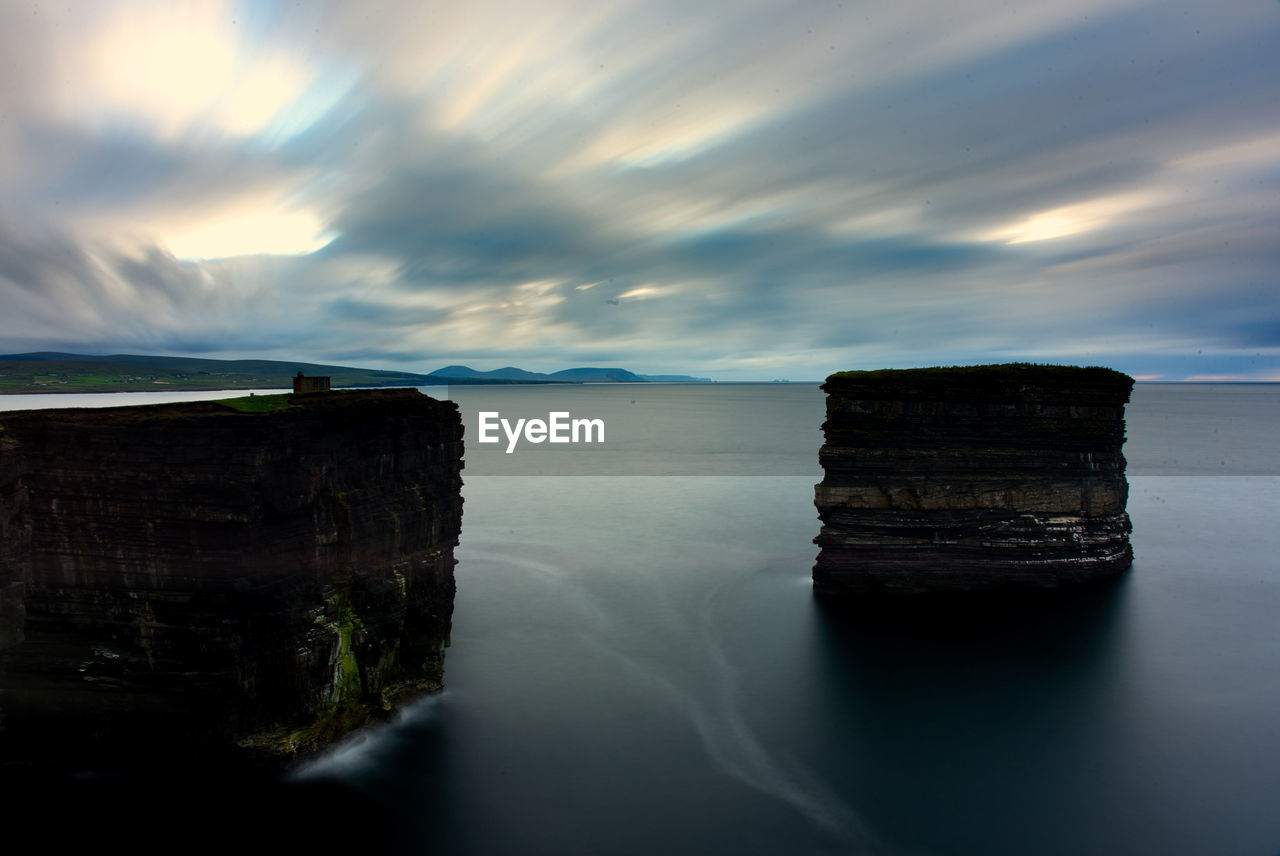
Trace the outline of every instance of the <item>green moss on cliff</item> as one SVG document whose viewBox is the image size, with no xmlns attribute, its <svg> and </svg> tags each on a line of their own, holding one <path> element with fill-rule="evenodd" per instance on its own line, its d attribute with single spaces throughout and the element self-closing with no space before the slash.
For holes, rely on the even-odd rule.
<svg viewBox="0 0 1280 856">
<path fill-rule="evenodd" d="M 306 725 L 287 727 L 250 736 L 241 745 L 258 749 L 277 756 L 292 756 L 308 754 L 370 722 L 371 707 L 365 702 L 360 668 L 355 649 L 360 640 L 362 625 L 352 604 L 349 585 L 340 582 L 326 589 L 323 596 L 324 609 L 316 621 L 324 630 L 333 634 L 335 647 L 330 657 L 331 669 L 330 682 L 324 705 Z M 393 657 L 385 664 L 388 670 L 394 661 Z"/>
<path fill-rule="evenodd" d="M 359 640 L 361 624 L 351 604 L 349 588 L 345 585 L 337 583 L 324 593 L 325 609 L 320 620 L 324 627 L 336 634 L 336 649 L 331 661 L 333 665 L 331 687 L 328 701 L 332 705 L 339 706 L 346 702 L 358 701 L 363 693 L 358 662 L 355 653 L 355 645 Z"/>
<path fill-rule="evenodd" d="M 363 705 L 355 703 L 341 705 L 323 713 L 307 725 L 295 728 L 284 728 L 268 732 L 252 735 L 239 741 L 240 746 L 264 752 L 268 756 L 278 758 L 289 758 L 305 756 L 319 750 L 370 722 L 370 711 Z"/>
</svg>

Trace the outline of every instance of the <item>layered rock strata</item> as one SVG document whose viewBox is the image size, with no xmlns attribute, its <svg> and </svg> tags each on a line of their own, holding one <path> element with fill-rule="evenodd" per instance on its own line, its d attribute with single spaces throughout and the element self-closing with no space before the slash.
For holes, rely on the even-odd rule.
<svg viewBox="0 0 1280 856">
<path fill-rule="evenodd" d="M 1118 575 L 1131 566 L 1123 414 L 1134 381 L 1110 369 L 1014 364 L 972 367 L 842 372 L 826 379 L 827 411 L 820 461 L 825 475 L 814 496 L 823 527 L 814 541 L 821 547 L 813 572 L 814 587 L 820 593 L 915 592 L 1049 587 Z"/>
<path fill-rule="evenodd" d="M 70 753 L 166 751 L 241 759 L 247 754 L 288 757 L 312 751 L 391 707 L 404 696 L 440 688 L 454 595 L 453 550 L 460 534 L 462 425 L 456 406 L 407 389 L 239 399 L 233 406 L 211 402 L 90 410 L 48 410 L 0 414 L 0 623 L 0 716 L 0 758 L 40 757 L 58 746 Z"/>
</svg>

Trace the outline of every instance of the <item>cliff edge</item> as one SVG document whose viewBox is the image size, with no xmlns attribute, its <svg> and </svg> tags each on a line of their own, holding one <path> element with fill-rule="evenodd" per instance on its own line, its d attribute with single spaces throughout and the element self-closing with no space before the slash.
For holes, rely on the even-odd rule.
<svg viewBox="0 0 1280 856">
<path fill-rule="evenodd" d="M 1049 587 L 1119 575 L 1132 564 L 1125 472 L 1123 414 L 1134 380 L 1108 369 L 1012 364 L 949 368 L 840 372 L 826 379 L 827 413 L 820 459 L 825 476 L 814 492 L 822 527 L 815 541 L 821 548 L 812 574 L 818 593 L 918 592 Z"/>
<path fill-rule="evenodd" d="M 0 414 L 0 743 L 0 761 L 44 761 L 53 756 L 139 759 L 168 752 L 240 764 L 248 757 L 272 763 L 306 754 L 387 711 L 401 698 L 440 688 L 454 595 L 453 550 L 460 534 L 462 423 L 456 405 L 406 389 L 339 392 L 136 407 L 28 411 Z"/>
</svg>

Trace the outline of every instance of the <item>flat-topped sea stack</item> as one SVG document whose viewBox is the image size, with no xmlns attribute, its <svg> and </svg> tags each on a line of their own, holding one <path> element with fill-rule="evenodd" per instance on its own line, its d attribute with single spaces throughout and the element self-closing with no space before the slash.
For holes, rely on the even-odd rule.
<svg viewBox="0 0 1280 856">
<path fill-rule="evenodd" d="M 815 541 L 821 548 L 813 572 L 814 589 L 822 594 L 909 593 L 1046 588 L 1117 576 L 1132 562 L 1124 456 L 1124 409 L 1134 382 L 1129 376 L 1106 368 L 1009 364 L 967 367 L 841 372 L 826 379 L 827 411 L 820 461 L 825 473 L 814 497 L 823 526 Z"/>
<path fill-rule="evenodd" d="M 406 389 L 271 396 L 155 406 L 0 413 L 0 749 L 0 762 L 42 763 L 59 754 L 91 764 L 100 756 L 127 761 L 153 756 L 269 763 L 309 753 L 416 694 L 440 688 L 454 596 L 454 549 L 460 532 L 462 424 L 456 405 Z"/>
</svg>

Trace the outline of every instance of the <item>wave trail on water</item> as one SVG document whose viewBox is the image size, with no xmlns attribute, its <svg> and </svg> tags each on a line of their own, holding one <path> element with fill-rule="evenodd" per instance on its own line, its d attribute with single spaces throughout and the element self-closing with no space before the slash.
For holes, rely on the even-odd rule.
<svg viewBox="0 0 1280 856">
<path fill-rule="evenodd" d="M 740 581 L 731 578 L 713 587 L 704 598 L 685 650 L 698 653 L 683 665 L 690 670 L 687 680 L 677 680 L 671 663 L 660 664 L 620 648 L 615 641 L 590 640 L 597 650 L 613 658 L 633 681 L 645 685 L 681 714 L 697 735 L 713 767 L 722 774 L 783 803 L 837 839 L 853 853 L 886 855 L 891 852 L 852 808 L 798 760 L 772 749 L 749 721 L 736 670 L 714 621 L 713 602 L 725 585 Z"/>
<path fill-rule="evenodd" d="M 650 558 L 645 573 L 633 573 L 631 563 L 605 555 L 586 572 L 560 561 L 554 545 L 530 543 L 515 549 L 477 536 L 459 555 L 470 573 L 517 574 L 524 593 L 550 597 L 561 619 L 555 628 L 537 625 L 540 631 L 575 640 L 565 650 L 587 651 L 616 665 L 613 678 L 649 697 L 687 723 L 702 748 L 712 771 L 782 804 L 808 821 L 841 852 L 886 856 L 900 852 L 886 845 L 854 808 L 803 761 L 771 743 L 751 722 L 749 705 L 730 654 L 731 647 L 720 631 L 724 611 L 718 601 L 754 577 L 744 569 L 759 563 L 761 557 L 744 554 L 726 559 L 722 548 L 715 564 L 702 567 L 697 577 L 684 574 L 674 580 L 659 569 L 663 563 Z"/>
</svg>

